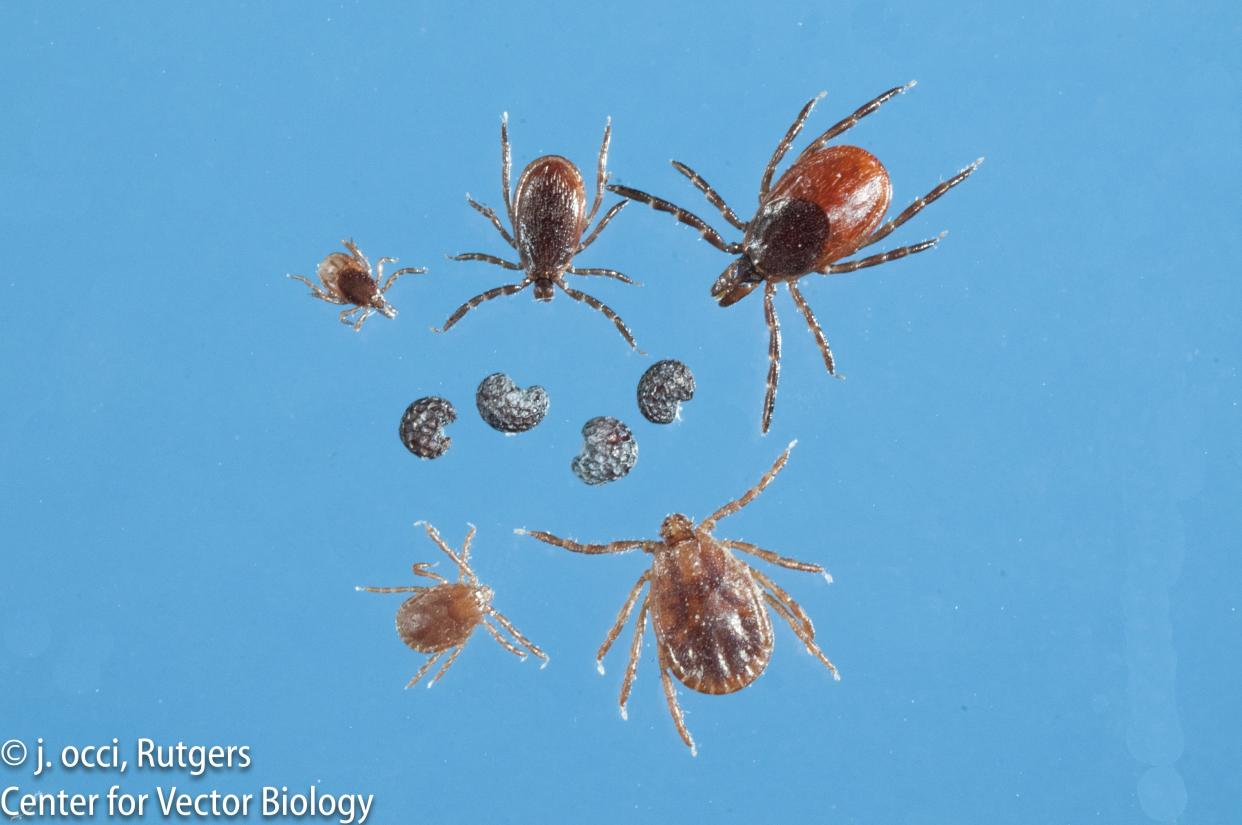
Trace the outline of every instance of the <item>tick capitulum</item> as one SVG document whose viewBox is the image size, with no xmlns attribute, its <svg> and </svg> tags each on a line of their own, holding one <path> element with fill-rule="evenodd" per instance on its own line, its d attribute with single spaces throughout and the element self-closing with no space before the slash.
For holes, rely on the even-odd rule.
<svg viewBox="0 0 1242 825">
<path fill-rule="evenodd" d="M 376 593 L 414 593 L 399 608 L 396 615 L 396 630 L 402 641 L 413 650 L 431 655 L 405 687 L 413 687 L 447 653 L 447 657 L 427 686 L 431 687 L 448 670 L 462 650 L 476 627 L 483 625 L 500 645 L 521 659 L 525 658 L 528 650 L 547 664 L 549 657 L 518 631 L 511 622 L 492 606 L 494 593 L 490 587 L 482 585 L 468 563 L 475 527 L 471 524 L 459 556 L 443 540 L 436 529 L 429 524 L 418 522 L 424 526 L 428 536 L 457 566 L 459 574 L 456 582 L 451 582 L 433 571 L 428 563 L 415 563 L 412 569 L 414 574 L 438 582 L 433 586 L 374 587 L 358 586 L 355 590 Z M 504 637 L 491 620 L 502 626 L 525 651 Z"/>
<path fill-rule="evenodd" d="M 626 202 L 621 201 L 612 206 L 589 234 L 583 236 L 600 208 L 607 179 L 606 162 L 610 138 L 610 119 L 606 126 L 599 154 L 594 201 L 588 213 L 583 178 L 576 166 L 564 157 L 551 155 L 538 158 L 525 167 L 511 196 L 510 191 L 511 162 L 506 113 L 502 118 L 501 131 L 503 204 L 514 232 L 511 236 L 493 210 L 467 196 L 470 205 L 488 219 L 506 242 L 519 254 L 517 263 L 488 254 L 473 252 L 451 256 L 454 261 L 481 261 L 524 273 L 522 281 L 490 289 L 472 298 L 456 310 L 438 331 L 446 331 L 479 304 L 497 297 L 511 295 L 533 286 L 534 298 L 539 301 L 550 301 L 557 289 L 597 310 L 611 320 L 625 340 L 633 347 L 637 348 L 630 330 L 613 310 L 592 296 L 569 286 L 565 274 L 606 277 L 633 284 L 632 280 L 620 272 L 610 269 L 573 267 L 575 256 L 589 247 Z"/>
<path fill-rule="evenodd" d="M 812 622 L 798 603 L 762 571 L 735 556 L 734 551 L 754 556 L 777 566 L 829 576 L 819 565 L 794 560 L 746 542 L 715 538 L 712 534 L 718 521 L 744 508 L 768 486 L 789 459 L 792 442 L 758 484 L 696 525 L 682 513 L 668 516 L 660 526 L 660 540 L 615 541 L 605 544 L 583 544 L 540 531 L 515 531 L 570 551 L 588 554 L 617 553 L 640 549 L 653 555 L 652 565 L 636 582 L 597 654 L 597 668 L 603 673 L 602 660 L 622 631 L 647 584 L 651 585 L 639 608 L 627 666 L 618 700 L 624 718 L 649 615 L 654 629 L 661 678 L 668 707 L 680 736 L 693 754 L 697 752 L 676 696 L 672 676 L 693 690 L 707 694 L 728 694 L 741 690 L 760 676 L 771 658 L 774 641 L 769 609 L 787 622 L 809 652 L 839 679 L 836 668 L 816 644 Z"/>
<path fill-rule="evenodd" d="M 396 317 L 398 311 L 386 300 L 385 293 L 401 275 L 426 273 L 426 268 L 406 267 L 393 272 L 381 286 L 385 264 L 398 262 L 397 258 L 385 257 L 378 260 L 374 275 L 370 262 L 352 240 L 343 240 L 341 244 L 349 250 L 350 254 L 335 252 L 328 255 L 318 266 L 317 275 L 322 284 L 322 288 L 302 275 L 288 274 L 289 278 L 301 281 L 310 287 L 312 296 L 329 303 L 349 306 L 339 314 L 339 320 L 359 331 L 367 318 L 376 311 L 390 319 Z"/>
<path fill-rule="evenodd" d="M 882 240 L 926 206 L 966 179 L 983 161 L 979 159 L 916 200 L 894 218 L 880 225 L 891 201 L 891 183 L 884 165 L 866 150 L 852 146 L 831 146 L 827 144 L 893 97 L 911 88 L 914 82 L 888 90 L 824 132 L 808 145 L 773 187 L 771 181 L 775 171 L 821 95 L 806 103 L 774 152 L 761 179 L 758 210 L 749 221 L 742 221 L 702 177 L 685 164 L 673 160 L 674 167 L 691 181 L 728 222 L 745 234 L 741 242 L 730 243 L 699 217 L 670 202 L 626 186 L 607 186 L 610 191 L 645 203 L 698 230 L 710 244 L 731 255 L 737 255 L 710 288 L 721 307 L 733 305 L 761 285 L 764 289 L 764 313 L 769 332 L 769 366 L 761 425 L 763 433 L 770 429 L 779 376 L 781 337 L 774 302 L 778 284 L 784 282 L 815 339 L 829 374 L 836 374 L 830 344 L 796 282 L 806 274 L 842 274 L 892 261 L 933 248 L 939 237 L 862 258 L 841 260 Z"/>
</svg>

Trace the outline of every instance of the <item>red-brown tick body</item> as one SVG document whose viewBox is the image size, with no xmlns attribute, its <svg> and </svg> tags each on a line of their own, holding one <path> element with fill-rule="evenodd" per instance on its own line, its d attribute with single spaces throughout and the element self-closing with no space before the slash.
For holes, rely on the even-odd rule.
<svg viewBox="0 0 1242 825">
<path fill-rule="evenodd" d="M 632 280 L 620 272 L 609 269 L 573 267 L 574 258 L 593 243 L 605 226 L 624 207 L 626 200 L 614 204 L 588 235 L 586 230 L 601 206 L 607 176 L 606 161 L 610 138 L 610 124 L 606 126 L 599 154 L 595 198 L 588 212 L 584 181 L 577 167 L 566 158 L 555 155 L 539 157 L 526 166 L 519 177 L 516 189 L 510 194 L 510 153 L 506 114 L 501 126 L 503 202 L 513 231 L 511 236 L 493 210 L 467 196 L 469 204 L 487 218 L 506 242 L 517 252 L 519 260 L 514 262 L 484 253 L 465 253 L 453 256 L 453 260 L 486 262 L 525 274 L 520 282 L 491 289 L 472 298 L 454 312 L 439 331 L 446 331 L 479 304 L 497 297 L 511 295 L 532 286 L 536 301 L 550 301 L 558 287 L 570 297 L 595 309 L 612 321 L 625 340 L 636 348 L 631 332 L 615 312 L 592 296 L 569 286 L 565 279 L 566 274 L 607 277 L 633 284 Z"/>
<path fill-rule="evenodd" d="M 489 620 L 493 619 L 521 645 L 546 663 L 548 656 L 518 631 L 492 604 L 494 594 L 491 588 L 481 584 L 468 563 L 471 543 L 476 530 L 471 526 L 459 555 L 449 548 L 432 525 L 424 524 L 428 536 L 459 568 L 458 582 L 450 582 L 430 569 L 427 563 L 416 563 L 412 568 L 415 575 L 431 579 L 438 583 L 431 587 L 408 586 L 396 587 L 356 587 L 361 591 L 380 593 L 414 593 L 399 608 L 396 615 L 396 632 L 403 642 L 416 652 L 432 654 L 405 687 L 412 687 L 448 652 L 448 657 L 427 686 L 433 686 L 451 666 L 476 628 L 482 626 L 506 649 L 520 658 L 525 658 L 526 652 L 507 640 Z"/>
<path fill-rule="evenodd" d="M 651 586 L 639 609 L 619 702 L 624 718 L 649 615 L 655 635 L 660 672 L 666 700 L 677 730 L 693 754 L 697 752 L 677 700 L 672 678 L 700 693 L 719 695 L 734 693 L 748 686 L 764 672 L 772 656 L 774 638 L 769 609 L 786 621 L 807 649 L 838 679 L 837 669 L 815 643 L 814 626 L 800 605 L 767 575 L 733 555 L 735 550 L 786 568 L 821 574 L 831 581 L 821 566 L 794 560 L 745 542 L 714 538 L 716 523 L 751 503 L 784 467 L 793 446 L 792 442 L 754 488 L 723 506 L 697 526 L 683 514 L 672 514 L 661 523 L 659 540 L 616 541 L 605 544 L 583 544 L 540 531 L 516 530 L 546 543 L 579 553 L 604 554 L 640 549 L 653 555 L 651 567 L 637 580 L 596 656 L 601 674 L 603 658 L 622 631 L 648 582 Z"/>
<path fill-rule="evenodd" d="M 911 204 L 893 220 L 882 223 L 891 201 L 892 189 L 887 170 L 877 158 L 860 147 L 826 145 L 896 95 L 914 84 L 887 90 L 815 139 L 772 187 L 772 176 L 819 98 L 808 101 L 773 154 L 761 181 L 758 211 L 744 223 L 702 177 L 681 162 L 672 162 L 744 236 L 741 242 L 729 243 L 701 218 L 669 202 L 630 187 L 610 185 L 607 189 L 674 215 L 676 219 L 699 230 L 707 242 L 736 257 L 710 288 L 721 307 L 732 305 L 763 284 L 765 317 L 769 330 L 769 368 L 761 428 L 766 433 L 770 427 L 779 376 L 781 337 L 774 301 L 777 284 L 784 282 L 817 342 L 828 372 L 835 375 L 835 363 L 828 341 L 796 282 L 808 274 L 840 274 L 880 264 L 933 248 L 939 237 L 853 261 L 841 260 L 887 237 L 891 232 L 971 174 L 983 159 L 976 161 Z"/>
</svg>

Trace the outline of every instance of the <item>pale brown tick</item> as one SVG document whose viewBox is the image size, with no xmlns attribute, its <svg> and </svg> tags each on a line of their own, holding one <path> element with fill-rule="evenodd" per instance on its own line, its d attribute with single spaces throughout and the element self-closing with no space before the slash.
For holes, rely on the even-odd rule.
<svg viewBox="0 0 1242 825">
<path fill-rule="evenodd" d="M 426 268 L 406 267 L 393 272 L 381 286 L 385 264 L 398 262 L 396 258 L 386 257 L 379 259 L 374 275 L 370 262 L 352 240 L 342 240 L 343 244 L 351 254 L 336 252 L 329 254 L 318 266 L 317 273 L 323 288 L 301 275 L 289 274 L 289 278 L 301 281 L 310 287 L 312 296 L 329 303 L 349 306 L 338 315 L 343 324 L 352 325 L 357 332 L 369 316 L 377 312 L 391 319 L 396 317 L 398 311 L 386 300 L 385 293 L 401 275 L 426 273 Z"/>
<path fill-rule="evenodd" d="M 472 298 L 457 309 L 438 331 L 445 332 L 479 304 L 497 297 L 514 294 L 532 286 L 536 301 L 550 301 L 558 288 L 570 297 L 595 309 L 612 321 L 625 340 L 637 350 L 636 343 L 629 329 L 613 310 L 592 296 L 571 287 L 566 283 L 565 274 L 607 277 L 633 284 L 632 280 L 620 272 L 610 269 L 573 267 L 575 256 L 589 247 L 627 201 L 621 201 L 612 206 L 590 233 L 582 238 L 601 205 L 607 179 L 606 162 L 611 132 L 610 119 L 606 126 L 599 154 L 594 201 L 588 213 L 583 178 L 576 166 L 566 158 L 554 155 L 539 157 L 525 167 L 511 196 L 510 187 L 511 162 L 506 113 L 502 118 L 501 128 L 503 204 L 513 230 L 512 236 L 493 210 L 467 196 L 470 205 L 488 219 L 506 242 L 518 253 L 519 261 L 515 263 L 489 254 L 473 252 L 452 256 L 452 260 L 485 262 L 525 273 L 520 282 L 490 289 Z"/>
<path fill-rule="evenodd" d="M 818 565 L 794 560 L 746 542 L 714 538 L 712 534 L 718 521 L 747 506 L 767 487 L 787 462 L 793 442 L 754 487 L 695 526 L 685 514 L 669 514 L 660 527 L 661 540 L 616 541 L 605 544 L 583 544 L 543 532 L 520 529 L 516 532 L 577 553 L 606 554 L 640 549 L 653 555 L 652 567 L 638 578 L 597 654 L 597 668 L 603 673 L 602 660 L 621 632 L 647 583 L 651 586 L 639 609 L 627 667 L 618 700 L 624 718 L 649 614 L 654 629 L 660 673 L 669 710 L 684 743 L 696 754 L 695 743 L 684 721 L 671 676 L 693 690 L 707 694 L 729 694 L 741 690 L 760 676 L 771 658 L 774 640 L 769 608 L 788 623 L 805 647 L 839 680 L 837 669 L 815 643 L 812 622 L 798 603 L 762 571 L 736 557 L 732 551 L 749 554 L 781 567 L 830 576 Z"/>
<path fill-rule="evenodd" d="M 402 641 L 416 652 L 432 654 L 405 687 L 412 687 L 448 652 L 448 657 L 427 685 L 429 689 L 449 668 L 463 649 L 474 630 L 481 625 L 507 650 L 523 660 L 527 653 L 506 639 L 489 620 L 493 620 L 511 634 L 517 642 L 547 664 L 549 658 L 542 650 L 520 633 L 512 623 L 492 606 L 494 594 L 491 588 L 481 584 L 468 563 L 475 527 L 471 524 L 459 556 L 446 544 L 433 526 L 424 522 L 416 522 L 425 527 L 428 536 L 457 566 L 459 573 L 457 582 L 451 582 L 431 570 L 429 563 L 415 563 L 412 569 L 414 574 L 438 582 L 433 586 L 373 587 L 358 586 L 355 590 L 376 593 L 414 593 L 399 608 L 396 615 L 396 630 Z"/>
</svg>

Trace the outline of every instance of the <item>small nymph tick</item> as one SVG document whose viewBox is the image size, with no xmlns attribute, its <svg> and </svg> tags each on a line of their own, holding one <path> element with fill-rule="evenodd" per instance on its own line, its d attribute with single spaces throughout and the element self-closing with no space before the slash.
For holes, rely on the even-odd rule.
<svg viewBox="0 0 1242 825">
<path fill-rule="evenodd" d="M 351 254 L 336 252 L 329 254 L 318 266 L 317 274 L 322 284 L 322 288 L 302 275 L 288 274 L 289 278 L 301 281 L 310 287 L 312 296 L 329 303 L 349 306 L 338 315 L 340 321 L 358 331 L 369 316 L 377 311 L 389 319 L 397 317 L 397 310 L 386 300 L 385 293 L 401 275 L 426 273 L 426 268 L 406 267 L 393 272 L 381 286 L 385 264 L 398 262 L 396 258 L 386 257 L 379 259 L 374 275 L 370 262 L 352 240 L 342 240 L 343 244 Z M 357 313 L 357 319 L 352 318 Z"/>
<path fill-rule="evenodd" d="M 371 587 L 358 586 L 355 590 L 376 593 L 414 593 L 399 608 L 396 615 L 396 630 L 402 641 L 416 652 L 432 654 L 405 687 L 413 687 L 448 652 L 448 656 L 427 686 L 431 687 L 451 666 L 466 644 L 470 636 L 479 625 L 483 625 L 502 647 L 524 660 L 526 652 L 505 638 L 489 620 L 493 620 L 502 627 L 523 647 L 547 663 L 549 656 L 519 632 L 511 622 L 492 606 L 494 594 L 491 588 L 481 584 L 468 563 L 475 527 L 471 524 L 459 556 L 446 544 L 434 527 L 424 522 L 417 522 L 424 526 L 428 536 L 459 568 L 457 582 L 451 582 L 431 570 L 429 563 L 415 563 L 412 568 L 414 574 L 438 582 L 433 586 Z"/>
<path fill-rule="evenodd" d="M 742 241 L 729 243 L 701 218 L 668 201 L 626 186 L 607 186 L 608 190 L 672 214 L 677 220 L 697 229 L 711 245 L 736 257 L 710 288 L 721 307 L 729 307 L 763 284 L 765 318 L 769 331 L 769 368 L 760 428 L 767 433 L 774 409 L 780 365 L 780 327 L 773 302 L 779 284 L 784 282 L 816 341 L 829 374 L 835 374 L 835 362 L 826 337 L 796 281 L 812 272 L 826 275 L 846 273 L 892 261 L 934 247 L 939 237 L 847 262 L 840 260 L 880 241 L 929 204 L 966 179 L 982 162 L 981 158 L 919 198 L 890 221 L 880 225 L 891 201 L 892 188 L 885 166 L 864 148 L 827 144 L 896 95 L 909 89 L 914 83 L 888 90 L 813 140 L 773 186 L 772 176 L 822 94 L 806 103 L 779 144 L 762 175 L 756 214 L 748 221 L 742 221 L 708 183 L 687 165 L 673 160 L 674 167 L 691 181 L 728 222 L 744 233 Z"/>
<path fill-rule="evenodd" d="M 622 682 L 619 701 L 623 718 L 636 671 L 649 613 L 655 635 L 658 664 L 668 707 L 679 734 L 692 753 L 698 753 L 678 703 L 672 676 L 693 690 L 707 694 L 731 694 L 749 685 L 762 674 L 771 657 L 774 640 L 769 608 L 786 621 L 810 652 L 838 679 L 837 669 L 815 643 L 812 622 L 797 602 L 762 571 L 733 555 L 735 550 L 786 568 L 829 576 L 819 565 L 794 560 L 746 542 L 715 538 L 712 534 L 718 521 L 737 512 L 754 500 L 783 468 L 795 443 L 791 443 L 757 485 L 695 526 L 685 514 L 668 515 L 660 527 L 661 539 L 616 541 L 605 544 L 583 544 L 544 532 L 520 529 L 516 532 L 577 553 L 596 554 L 617 553 L 640 549 L 653 555 L 651 568 L 639 577 L 597 654 L 597 668 L 603 673 L 602 659 L 623 630 L 646 584 L 651 586 L 639 609 L 628 664 Z"/>
<path fill-rule="evenodd" d="M 510 187 L 511 163 L 506 114 L 502 117 L 501 130 L 503 204 L 513 230 L 512 236 L 493 210 L 467 196 L 470 205 L 488 219 L 506 242 L 519 254 L 517 263 L 488 254 L 473 252 L 452 256 L 457 261 L 481 261 L 524 273 L 522 281 L 488 290 L 472 298 L 456 310 L 438 331 L 446 331 L 479 304 L 497 297 L 514 294 L 532 286 L 536 301 L 550 301 L 558 288 L 570 297 L 597 310 L 611 320 L 625 340 L 633 347 L 637 348 L 630 330 L 613 310 L 592 296 L 569 286 L 564 278 L 566 274 L 607 277 L 633 284 L 632 280 L 620 272 L 610 269 L 573 267 L 575 256 L 589 247 L 627 201 L 621 201 L 612 206 L 590 233 L 582 237 L 601 206 L 607 179 L 606 163 L 611 131 L 610 120 L 606 126 L 599 154 L 594 201 L 588 213 L 583 178 L 576 166 L 566 158 L 554 155 L 539 157 L 525 167 L 511 196 Z"/>
</svg>

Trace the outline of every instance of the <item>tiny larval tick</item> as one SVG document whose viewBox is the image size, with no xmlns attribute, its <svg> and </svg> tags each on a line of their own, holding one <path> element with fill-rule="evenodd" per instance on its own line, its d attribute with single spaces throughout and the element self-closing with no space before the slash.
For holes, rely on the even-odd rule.
<svg viewBox="0 0 1242 825">
<path fill-rule="evenodd" d="M 746 507 L 766 488 L 786 464 L 794 441 L 753 488 L 696 525 L 684 514 L 667 515 L 660 528 L 661 539 L 616 541 L 605 544 L 584 544 L 544 532 L 521 529 L 514 531 L 574 552 L 589 554 L 617 553 L 640 549 L 653 555 L 651 567 L 638 578 L 597 654 L 597 668 L 603 673 L 602 660 L 624 628 L 646 584 L 651 585 L 639 608 L 629 658 L 618 701 L 624 718 L 649 614 L 656 640 L 658 664 L 668 707 L 680 736 L 694 755 L 698 753 L 677 699 L 672 676 L 690 689 L 707 694 L 733 694 L 760 677 L 771 657 L 774 641 L 769 609 L 786 621 L 808 650 L 839 680 L 837 669 L 816 644 L 813 624 L 800 605 L 765 573 L 735 556 L 734 551 L 751 555 L 781 567 L 829 576 L 821 566 L 788 558 L 746 542 L 716 538 L 712 534 L 718 521 Z"/>
<path fill-rule="evenodd" d="M 773 303 L 778 284 L 784 282 L 814 337 L 830 375 L 837 371 L 828 341 L 796 281 L 812 272 L 826 275 L 846 273 L 896 260 L 935 247 L 939 237 L 854 260 L 841 260 L 882 240 L 926 206 L 966 179 L 982 163 L 982 157 L 914 202 L 894 218 L 880 225 L 891 201 L 892 189 L 887 170 L 875 156 L 856 146 L 827 146 L 830 142 L 897 95 L 913 87 L 912 83 L 886 91 L 815 138 L 773 186 L 771 182 L 775 171 L 822 94 L 805 105 L 777 147 L 762 176 L 756 214 L 744 222 L 697 172 L 675 160 L 672 165 L 695 185 L 732 226 L 745 233 L 741 242 L 730 243 L 699 217 L 670 202 L 627 186 L 609 185 L 608 190 L 672 214 L 679 221 L 697 229 L 708 243 L 731 255 L 737 255 L 710 288 L 721 307 L 729 307 L 763 284 L 765 318 L 769 331 L 769 366 L 761 425 L 763 433 L 770 429 L 779 376 L 781 345 L 780 326 Z"/>
<path fill-rule="evenodd" d="M 290 274 L 286 277 L 303 282 L 310 287 L 312 296 L 329 303 L 349 306 L 338 315 L 341 323 L 353 326 L 354 331 L 359 331 L 367 318 L 377 311 L 389 319 L 397 317 L 397 310 L 386 299 L 385 294 L 398 278 L 407 274 L 421 274 L 427 272 L 425 268 L 407 267 L 394 271 L 381 286 L 385 264 L 398 262 L 397 258 L 385 257 L 378 260 L 374 275 L 370 262 L 352 240 L 343 240 L 341 244 L 349 250 L 349 255 L 339 252 L 330 253 L 318 266 L 317 273 L 323 288 L 301 275 Z M 357 313 L 357 319 L 350 318 Z"/>
<path fill-rule="evenodd" d="M 549 656 L 519 632 L 511 622 L 492 606 L 494 594 L 491 588 L 481 584 L 468 563 L 475 527 L 471 524 L 459 555 L 448 546 L 434 527 L 424 522 L 416 522 L 424 527 L 428 536 L 457 566 L 459 573 L 457 582 L 451 582 L 433 571 L 428 563 L 415 563 L 412 569 L 414 574 L 438 582 L 433 586 L 369 587 L 359 585 L 355 590 L 376 593 L 414 593 L 399 608 L 396 615 L 396 630 L 402 641 L 416 652 L 432 654 L 405 687 L 413 687 L 448 652 L 448 657 L 426 686 L 430 687 L 444 675 L 464 648 L 470 636 L 479 625 L 485 627 L 501 646 L 523 660 L 527 653 L 504 637 L 489 619 L 500 625 L 523 647 L 547 663 Z"/>
<path fill-rule="evenodd" d="M 592 296 L 569 286 L 564 278 L 566 274 L 609 277 L 630 284 L 635 283 L 622 273 L 610 269 L 573 267 L 575 256 L 589 247 L 612 219 L 627 203 L 623 200 L 613 205 L 589 234 L 583 236 L 601 206 L 607 177 L 606 164 L 611 132 L 610 119 L 606 125 L 599 154 L 594 201 L 588 213 L 583 178 L 577 167 L 566 158 L 554 155 L 539 157 L 525 167 L 511 196 L 510 183 L 511 163 L 506 114 L 502 117 L 501 130 L 503 204 L 513 230 L 512 236 L 493 210 L 467 196 L 469 204 L 489 220 L 507 244 L 515 249 L 520 259 L 516 263 L 489 254 L 473 252 L 452 256 L 451 260 L 484 262 L 525 273 L 522 281 L 488 290 L 472 298 L 456 310 L 438 331 L 447 331 L 468 312 L 487 300 L 516 293 L 532 286 L 536 301 L 550 301 L 558 288 L 570 297 L 595 309 L 612 321 L 625 340 L 637 350 L 636 343 L 629 329 L 613 310 Z"/>
</svg>

